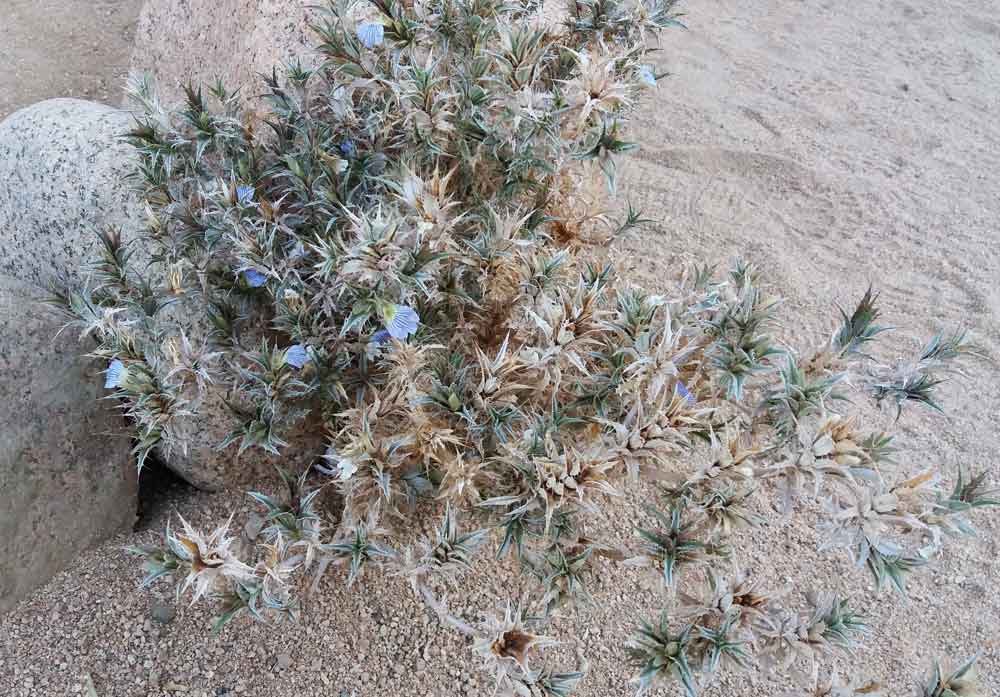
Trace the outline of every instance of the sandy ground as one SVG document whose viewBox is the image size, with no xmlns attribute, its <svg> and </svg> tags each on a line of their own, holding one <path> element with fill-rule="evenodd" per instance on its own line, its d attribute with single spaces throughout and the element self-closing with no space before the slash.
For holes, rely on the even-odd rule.
<svg viewBox="0 0 1000 697">
<path fill-rule="evenodd" d="M 0 105 L 0 119 L 18 109 L 48 98 L 74 97 L 117 104 L 127 74 L 135 26 L 142 0 L 1 0 L 0 5 Z"/>
<path fill-rule="evenodd" d="M 689 31 L 667 34 L 660 65 L 674 73 L 645 107 L 635 127 L 644 148 L 629 164 L 622 188 L 660 224 L 625 243 L 637 279 L 656 288 L 690 258 L 724 262 L 741 253 L 759 264 L 786 298 L 787 333 L 801 343 L 817 340 L 831 329 L 835 303 L 851 304 L 872 281 L 881 289 L 887 322 L 901 326 L 902 348 L 909 350 L 939 328 L 962 324 L 973 330 L 987 357 L 970 380 L 945 389 L 946 417 L 911 414 L 898 423 L 904 467 L 972 465 L 999 473 L 997 364 L 1000 354 L 997 233 L 1000 209 L 992 179 L 1000 164 L 1000 23 L 989 0 L 947 0 L 931 5 L 890 1 L 859 3 L 704 0 L 690 4 Z M 170 507 L 164 507 L 143 530 L 81 555 L 78 568 L 59 576 L 0 623 L 0 685 L 16 696 L 82 694 L 89 675 L 100 697 L 124 695 L 424 695 L 436 697 L 489 694 L 488 683 L 453 633 L 438 626 L 398 581 L 379 579 L 348 592 L 341 573 L 330 573 L 299 624 L 239 626 L 209 637 L 207 615 L 186 606 L 165 626 L 151 619 L 151 604 L 170 597 L 165 586 L 146 594 L 135 589 L 141 574 L 121 546 L 153 539 Z M 849 594 L 871 619 L 872 634 L 847 664 L 857 673 L 884 681 L 889 696 L 913 694 L 913 679 L 937 656 L 957 659 L 981 650 L 987 695 L 999 695 L 1000 673 L 1000 537 L 997 512 L 977 516 L 979 538 L 951 545 L 934 566 L 914 576 L 909 604 L 889 595 L 877 599 L 867 575 L 838 554 L 817 556 L 813 511 L 793 522 L 776 520 L 739 541 L 736 556 L 769 586 L 823 587 Z M 651 585 L 632 572 L 606 566 L 594 589 L 597 608 L 554 622 L 548 633 L 571 642 L 576 636 L 592 667 L 580 694 L 589 697 L 630 694 L 622 646 L 637 618 L 651 615 L 661 604 Z M 468 594 L 452 593 L 452 604 L 470 618 L 506 599 L 509 574 L 483 571 L 462 583 Z M 233 494 L 178 494 L 171 503 L 195 522 L 208 522 L 221 511 L 248 512 L 246 500 Z M 748 697 L 782 695 L 788 683 L 751 672 L 726 675 L 703 694 Z M 610 511 L 595 532 L 629 536 L 622 520 L 636 520 L 635 500 Z M 756 505 L 767 512 L 773 500 L 762 490 Z"/>
</svg>

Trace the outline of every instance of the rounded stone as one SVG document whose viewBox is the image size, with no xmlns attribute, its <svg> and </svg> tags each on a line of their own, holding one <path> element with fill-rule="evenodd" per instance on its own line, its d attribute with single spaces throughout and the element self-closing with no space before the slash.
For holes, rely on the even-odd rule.
<svg viewBox="0 0 1000 697">
<path fill-rule="evenodd" d="M 154 601 L 150 607 L 150 615 L 152 619 L 161 624 L 168 624 L 173 620 L 176 615 L 176 609 L 173 603 L 158 601 Z"/>
<path fill-rule="evenodd" d="M 176 444 L 159 447 L 160 458 L 177 474 L 196 487 L 204 490 L 239 489 L 263 476 L 273 474 L 276 465 L 295 473 L 302 472 L 322 456 L 323 448 L 322 431 L 308 428 L 304 423 L 284 435 L 287 445 L 276 455 L 253 446 L 240 453 L 238 441 L 221 450 L 219 446 L 239 424 L 225 401 L 227 397 L 233 400 L 233 395 L 226 393 L 224 385 L 218 384 L 209 387 L 196 412 L 186 417 L 188 438 L 183 448 Z"/>
<path fill-rule="evenodd" d="M 64 272 L 81 279 L 98 248 L 96 233 L 110 226 L 123 227 L 125 239 L 131 239 L 142 217 L 126 178 L 130 171 L 130 146 L 118 138 L 134 124 L 130 113 L 92 102 L 72 99 L 52 99 L 15 112 L 4 121 L 0 130 L 0 273 L 44 287 L 58 275 Z"/>
<path fill-rule="evenodd" d="M 135 240 L 145 219 L 129 178 L 133 170 L 133 149 L 119 137 L 135 123 L 130 113 L 95 103 L 56 98 L 12 114 L 0 127 L 0 275 L 31 285 L 40 299 L 48 285 L 62 275 L 81 282 L 98 250 L 97 232 L 112 226 L 121 229 L 124 241 Z M 218 446 L 237 424 L 225 403 L 224 385 L 212 386 L 195 413 L 181 417 L 180 429 L 188 435 L 183 447 L 159 447 L 159 455 L 166 465 L 194 486 L 211 490 L 240 486 L 279 463 L 295 471 L 307 466 L 322 450 L 322 437 L 305 433 L 278 457 L 253 448 L 239 455 L 235 446 L 219 451 Z M 128 434 L 120 417 L 113 414 L 100 385 L 102 366 L 91 365 L 71 375 L 74 382 L 66 385 L 66 394 L 74 397 L 76 420 L 110 414 L 116 426 L 95 431 L 94 443 L 103 443 L 102 433 L 117 432 L 116 447 L 107 450 L 126 460 Z M 62 321 L 36 302 L 31 309 L 45 325 L 39 329 L 38 351 L 27 357 L 16 346 L 18 332 L 14 322 L 0 330 L 13 349 L 8 355 L 33 367 L 53 359 L 49 346 L 40 339 L 55 336 Z M 183 317 L 171 317 L 196 343 L 208 336 L 207 320 L 196 309 L 177 306 L 164 311 L 164 318 L 181 312 Z M 70 332 L 59 340 L 60 359 L 87 363 L 78 357 L 91 347 L 76 343 Z M 132 267 L 144 267 L 145 248 L 134 245 Z M 35 419 L 40 412 L 29 401 L 21 405 Z M 22 389 L 5 377 L 0 379 L 6 390 Z M 39 372 L 32 379 L 45 379 Z"/>
<path fill-rule="evenodd" d="M 60 273 L 81 278 L 94 248 L 93 231 L 107 225 L 127 225 L 134 219 L 134 205 L 119 180 L 125 170 L 124 151 L 115 138 L 130 123 L 127 113 L 84 101 L 62 99 L 43 102 L 15 113 L 0 124 L 0 408 L 0 538 L 0 613 L 11 608 L 19 599 L 69 564 L 78 551 L 105 539 L 135 519 L 137 483 L 126 423 L 114 404 L 102 399 L 100 367 L 83 355 L 88 349 L 72 331 L 59 332 L 64 320 L 43 304 L 47 283 Z"/>
<path fill-rule="evenodd" d="M 137 487 L 136 471 L 130 455 L 130 442 L 123 417 L 102 395 L 99 368 L 82 356 L 77 337 L 68 331 L 56 336 L 61 324 L 40 301 L 41 291 L 36 285 L 0 274 L 0 493 L 0 614 L 10 609 L 21 598 L 69 565 L 79 552 L 106 539 L 135 520 Z"/>
<path fill-rule="evenodd" d="M 87 349 L 70 330 L 59 333 L 64 320 L 42 303 L 48 284 L 59 275 L 81 280 L 94 248 L 94 231 L 109 225 L 130 226 L 136 218 L 134 203 L 120 177 L 126 171 L 125 148 L 115 137 L 129 126 L 129 115 L 106 106 L 72 99 L 55 99 L 20 110 L 0 123 L 0 386 L 0 537 L 5 541 L 0 560 L 0 613 L 11 608 L 20 598 L 70 564 L 77 552 L 105 539 L 135 519 L 137 481 L 126 424 L 114 404 L 102 399 L 100 367 L 84 357 Z"/>
</svg>

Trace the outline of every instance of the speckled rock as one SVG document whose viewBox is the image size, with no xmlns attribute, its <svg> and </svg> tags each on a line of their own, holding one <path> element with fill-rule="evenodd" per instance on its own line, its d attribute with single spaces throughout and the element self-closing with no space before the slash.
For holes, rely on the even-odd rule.
<svg viewBox="0 0 1000 697">
<path fill-rule="evenodd" d="M 134 239 L 143 220 L 141 209 L 124 178 L 131 172 L 131 148 L 117 137 L 131 126 L 131 116 L 125 112 L 89 102 L 62 99 L 45 102 L 13 114 L 0 128 L 0 275 L 38 286 L 38 295 L 52 278 L 65 272 L 81 278 L 97 250 L 94 232 L 110 225 L 122 228 L 125 239 Z M 221 451 L 217 448 L 236 424 L 224 400 L 226 385 L 214 385 L 205 399 L 178 430 L 187 433 L 186 448 L 161 448 L 160 456 L 171 469 L 199 488 L 215 490 L 230 486 L 237 487 L 279 462 L 290 468 L 305 467 L 322 450 L 321 436 L 305 434 L 290 447 L 279 459 L 255 449 L 238 456 L 236 445 Z M 81 372 L 65 375 L 67 395 L 75 395 L 77 411 L 66 415 L 67 420 L 95 419 L 108 413 L 108 403 L 101 401 L 99 366 L 91 366 L 90 375 Z M 202 312 L 181 302 L 171 306 L 165 313 L 172 314 L 193 341 L 200 342 L 208 329 Z M 10 344 L 7 360 L 25 360 L 17 345 L 16 323 L 0 328 L 1 340 Z M 86 351 L 68 334 L 58 343 L 67 359 Z M 49 324 L 38 332 L 52 338 L 58 330 L 60 320 L 38 308 L 36 314 Z M 116 430 L 121 436 L 127 432 L 119 417 L 113 417 L 115 424 L 95 431 L 95 443 L 109 440 L 98 434 Z M 127 458 L 127 438 L 118 438 L 108 449 L 124 462 Z M 52 357 L 44 341 L 31 357 L 41 365 Z M 7 376 L 0 378 L 4 390 L 22 389 Z M 22 405 L 29 415 L 37 415 L 44 406 L 32 407 L 29 401 Z M 137 246 L 133 260 L 141 260 L 145 250 Z"/>
<path fill-rule="evenodd" d="M 58 335 L 62 320 L 40 302 L 48 279 L 63 270 L 77 275 L 93 250 L 93 230 L 108 224 L 128 225 L 136 211 L 119 181 L 124 153 L 113 137 L 128 125 L 128 115 L 105 106 L 74 100 L 52 100 L 21 110 L 0 123 L 0 425 L 0 613 L 68 564 L 80 550 L 104 539 L 135 519 L 137 483 L 124 418 L 102 396 L 99 367 L 83 357 L 77 336 L 69 330 Z"/>
<path fill-rule="evenodd" d="M 96 231 L 109 226 L 124 227 L 126 240 L 134 234 L 135 226 L 142 218 L 123 176 L 129 172 L 129 146 L 117 138 L 132 125 L 132 117 L 125 112 L 97 103 L 72 99 L 52 99 L 21 110 L 4 120 L 0 132 L 0 273 L 44 286 L 58 273 L 82 274 L 86 264 L 94 259 Z"/>
<path fill-rule="evenodd" d="M 183 95 L 182 86 L 189 82 L 212 82 L 219 76 L 229 88 L 240 87 L 245 98 L 252 101 L 261 91 L 260 73 L 270 74 L 272 68 L 297 59 L 308 65 L 315 60 L 313 49 L 316 39 L 309 26 L 317 2 L 313 0 L 161 0 L 146 3 L 138 23 L 131 68 L 135 72 L 147 72 L 153 76 L 161 98 L 168 104 L 179 100 Z"/>
<path fill-rule="evenodd" d="M 223 399 L 236 400 L 235 395 L 227 395 L 223 385 L 217 384 L 209 388 L 204 400 L 197 406 L 197 413 L 185 418 L 184 430 L 187 434 L 186 448 L 174 447 L 160 447 L 160 455 L 164 462 L 177 474 L 193 485 L 203 490 L 216 491 L 228 488 L 245 489 L 249 482 L 274 471 L 276 464 L 293 472 L 301 472 L 321 457 L 324 449 L 322 426 L 304 424 L 292 432 L 283 435 L 288 444 L 282 448 L 280 455 L 274 455 L 259 448 L 249 448 L 242 453 L 238 453 L 238 441 L 223 450 L 218 447 L 239 423 Z"/>
<path fill-rule="evenodd" d="M 273 475 L 276 464 L 295 472 L 302 472 L 323 454 L 324 446 L 322 425 L 308 425 L 304 423 L 283 436 L 287 443 L 278 456 L 253 446 L 239 453 L 239 440 L 223 448 L 219 447 L 240 423 L 229 405 L 240 403 L 239 395 L 232 392 L 232 382 L 218 373 L 213 383 L 208 385 L 204 394 L 199 396 L 193 385 L 184 396 L 187 401 L 184 414 L 177 416 L 168 435 L 158 448 L 158 456 L 171 470 L 199 489 L 216 491 L 228 488 L 244 490 L 250 482 L 262 475 Z M 156 316 L 169 335 L 176 338 L 180 330 L 195 347 L 210 343 L 209 337 L 213 329 L 200 296 L 185 295 L 176 298 Z M 263 337 L 246 327 L 243 337 L 248 346 L 257 345 Z M 153 276 L 154 282 L 162 285 L 164 281 Z"/>
<path fill-rule="evenodd" d="M 135 520 L 137 475 L 129 455 L 130 443 L 122 416 L 102 396 L 98 367 L 81 356 L 77 337 L 69 331 L 54 339 L 60 323 L 39 301 L 41 289 L 29 283 L 0 274 L 0 490 L 0 614 L 10 609 L 18 600 L 68 566 L 81 550 L 104 540 Z"/>
</svg>

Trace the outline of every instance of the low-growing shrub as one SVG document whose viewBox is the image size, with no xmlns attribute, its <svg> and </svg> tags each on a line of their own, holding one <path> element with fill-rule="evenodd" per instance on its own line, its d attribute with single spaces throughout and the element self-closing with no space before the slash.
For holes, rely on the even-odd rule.
<svg viewBox="0 0 1000 697">
<path fill-rule="evenodd" d="M 601 178 L 614 193 L 615 157 L 633 148 L 624 126 L 639 97 L 660 78 L 648 60 L 659 31 L 679 24 L 674 0 L 578 0 L 559 16 L 529 3 L 488 0 L 371 0 L 370 4 L 333 3 L 317 27 L 322 66 L 293 65 L 267 78 L 266 115 L 244 110 L 224 85 L 189 89 L 182 109 L 164 110 L 145 80 L 133 86 L 144 113 L 128 137 L 138 153 L 137 177 L 149 219 L 138 245 L 108 231 L 89 287 L 60 289 L 56 299 L 108 364 L 106 382 L 135 423 L 139 466 L 153 448 L 183 448 L 212 389 L 233 412 L 233 431 L 219 447 L 283 452 L 293 428 L 324 434 L 326 450 L 306 472 L 281 471 L 284 492 L 250 494 L 267 516 L 255 557 L 240 558 L 226 524 L 207 534 L 181 520 L 161 548 L 140 548 L 151 581 L 169 575 L 179 590 L 220 605 L 219 627 L 244 612 L 258 618 L 296 613 L 298 595 L 335 565 L 346 566 L 349 586 L 374 567 L 400 574 L 443 621 L 469 636 L 502 694 L 567 695 L 585 671 L 529 669 L 528 654 L 551 643 L 535 626 L 585 599 L 597 559 L 649 568 L 671 589 L 680 574 L 702 574 L 706 591 L 640 628 L 629 644 L 640 692 L 671 678 L 693 695 L 701 679 L 725 666 L 797 668 L 816 695 L 872 695 L 876 685 L 827 671 L 826 654 L 848 650 L 867 628 L 845 601 L 816 589 L 803 609 L 788 607 L 726 561 L 731 532 L 760 523 L 748 500 L 760 484 L 792 512 L 804 498 L 822 502 L 824 546 L 845 550 L 883 586 L 903 591 L 907 574 L 930 561 L 947 535 L 970 532 L 966 513 L 998 502 L 981 475 L 960 471 L 951 490 L 932 467 L 909 479 L 893 470 L 893 436 L 865 430 L 848 397 L 866 395 L 899 413 L 913 404 L 938 409 L 933 389 L 973 353 L 962 332 L 935 336 L 913 360 L 883 365 L 869 351 L 884 335 L 875 292 L 869 291 L 816 351 L 791 350 L 774 335 L 779 302 L 750 264 L 738 263 L 726 274 L 694 267 L 665 295 L 649 294 L 618 275 L 612 242 L 647 220 L 629 205 L 618 223 L 608 213 Z M 451 614 L 440 591 L 477 560 L 490 540 L 539 583 L 535 597 L 512 599 L 504 616 L 476 627 Z M 652 491 L 651 528 L 642 529 L 631 552 L 586 535 L 587 516 L 624 488 L 641 481 Z M 973 694 L 967 667 L 950 676 L 933 675 L 924 695 Z M 413 540 L 407 526 L 436 508 L 444 520 L 430 539 Z M 343 512 L 335 519 L 318 504 L 335 491 Z M 471 532 L 459 526 L 459 516 L 489 523 Z"/>
</svg>

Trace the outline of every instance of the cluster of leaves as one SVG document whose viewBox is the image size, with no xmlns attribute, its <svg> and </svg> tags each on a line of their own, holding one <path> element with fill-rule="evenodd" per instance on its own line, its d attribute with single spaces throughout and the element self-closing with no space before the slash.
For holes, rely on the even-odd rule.
<svg viewBox="0 0 1000 697">
<path fill-rule="evenodd" d="M 869 290 L 852 313 L 841 312 L 841 325 L 828 341 L 801 361 L 793 351 L 775 349 L 767 330 L 776 303 L 757 292 L 752 272 L 738 264 L 731 276 L 740 289 L 728 305 L 724 300 L 708 334 L 723 346 L 708 351 L 707 356 L 726 356 L 717 366 L 713 424 L 708 457 L 691 471 L 667 476 L 660 484 L 661 500 L 670 513 L 651 510 L 658 527 L 638 530 L 643 543 L 639 554 L 624 563 L 653 569 L 666 587 L 674 588 L 679 570 L 704 567 L 710 597 L 706 602 L 685 598 L 687 606 L 674 619 L 683 621 L 675 631 L 665 614 L 658 624 L 644 623 L 630 650 L 639 670 L 640 692 L 664 680 L 678 680 L 689 695 L 695 695 L 699 674 L 706 677 L 722 666 L 746 667 L 754 656 L 762 668 L 792 673 L 818 694 L 865 694 L 870 684 L 853 675 L 842 685 L 834 672 L 823 677 L 821 658 L 847 649 L 865 626 L 838 598 L 813 596 L 808 616 L 791 614 L 773 602 L 774 594 L 757 592 L 753 581 L 737 569 L 733 581 L 720 580 L 717 572 L 729 555 L 728 539 L 734 530 L 757 526 L 764 521 L 754 510 L 752 494 L 761 485 L 778 494 L 780 507 L 788 514 L 809 500 L 821 503 L 821 550 L 843 549 L 873 576 L 879 591 L 888 585 L 904 595 L 907 575 L 937 555 L 945 537 L 974 533 L 966 514 L 976 508 L 1000 505 L 999 491 L 987 488 L 984 473 L 973 475 L 960 467 L 953 488 L 945 488 L 941 473 L 931 466 L 903 476 L 894 465 L 894 437 L 884 432 L 863 433 L 860 413 L 840 413 L 836 408 L 851 403 L 852 392 L 869 395 L 878 405 L 890 394 L 897 414 L 909 402 L 939 408 L 931 393 L 916 396 L 908 388 L 919 373 L 936 386 L 945 372 L 957 370 L 954 360 L 974 352 L 961 333 L 934 336 L 914 361 L 886 366 L 864 351 L 888 328 L 877 325 L 877 295 Z M 735 369 L 730 362 L 734 345 L 749 342 L 755 346 Z M 739 326 L 735 338 L 725 343 L 714 326 Z M 750 395 L 748 407 L 732 399 L 735 388 Z M 778 358 L 770 363 L 755 360 L 761 352 Z M 754 379 L 738 380 L 757 371 Z"/>
<path fill-rule="evenodd" d="M 975 664 L 979 657 L 978 654 L 965 661 L 951 672 L 944 671 L 939 662 L 935 661 L 928 678 L 919 685 L 917 697 L 984 697 L 986 693 L 980 682 Z"/>
<path fill-rule="evenodd" d="M 644 623 L 628 648 L 629 654 L 639 668 L 638 679 L 640 694 L 668 676 L 678 681 L 688 695 L 696 694 L 699 673 L 708 675 L 725 666 L 748 668 L 755 652 L 762 667 L 769 669 L 788 670 L 800 659 L 806 659 L 810 670 L 797 681 L 807 685 L 818 685 L 820 660 L 825 655 L 836 652 L 848 652 L 867 630 L 862 618 L 850 610 L 844 600 L 826 594 L 808 595 L 809 610 L 804 613 L 788 611 L 777 604 L 775 595 L 759 591 L 747 575 L 739 572 L 726 580 L 709 571 L 707 575 L 710 592 L 705 598 L 683 597 L 684 605 L 678 615 L 683 624 L 672 630 L 670 618 L 665 612 L 657 623 Z"/>
<path fill-rule="evenodd" d="M 860 433 L 858 418 L 835 411 L 851 390 L 895 406 L 936 405 L 932 389 L 971 352 L 962 334 L 936 337 L 912 363 L 884 365 L 867 353 L 881 334 L 875 293 L 869 292 L 826 344 L 803 360 L 773 335 L 779 301 L 765 290 L 752 266 L 739 263 L 724 277 L 707 268 L 691 269 L 667 295 L 653 295 L 617 277 L 614 262 L 592 248 L 645 221 L 630 205 L 623 224 L 609 220 L 595 179 L 615 185 L 615 156 L 634 147 L 621 138 L 634 103 L 658 78 L 647 61 L 652 36 L 678 22 L 674 0 L 574 0 L 559 23 L 535 4 L 489 0 L 373 0 L 365 5 L 334 1 L 317 27 L 323 64 L 313 69 L 296 64 L 266 80 L 269 114 L 262 120 L 222 85 L 188 89 L 184 107 L 164 110 L 145 80 L 132 90 L 146 112 L 129 136 L 138 154 L 137 176 L 148 211 L 145 233 L 136 246 L 106 232 L 90 285 L 59 290 L 54 299 L 108 364 L 106 385 L 136 423 L 139 465 L 153 448 L 184 448 L 205 412 L 231 409 L 235 427 L 219 447 L 284 454 L 296 430 L 324 434 L 325 448 L 307 472 L 283 473 L 284 495 L 251 492 L 268 522 L 252 554 L 241 553 L 225 525 L 206 535 L 185 523 L 159 548 L 140 548 L 151 581 L 171 575 L 181 591 L 222 602 L 221 625 L 244 612 L 259 618 L 296 613 L 300 579 L 312 573 L 314 589 L 331 564 L 346 566 L 349 585 L 373 567 L 397 573 L 447 623 L 468 636 L 504 694 L 566 696 L 584 676 L 585 660 L 571 672 L 529 668 L 528 654 L 553 642 L 534 629 L 552 613 L 585 600 L 599 558 L 653 568 L 669 587 L 684 566 L 706 566 L 711 597 L 691 604 L 679 630 L 666 619 L 644 626 L 632 649 L 640 690 L 672 676 L 693 693 L 699 674 L 757 659 L 784 670 L 802 657 L 812 661 L 812 684 L 819 684 L 819 656 L 849 647 L 863 626 L 840 600 L 816 594 L 805 614 L 774 607 L 742 575 L 725 582 L 716 572 L 732 529 L 758 524 L 749 499 L 760 481 L 777 480 L 789 510 L 805 496 L 804 483 L 825 503 L 828 545 L 845 548 L 880 581 L 902 588 L 904 575 L 933 556 L 945 533 L 968 533 L 967 511 L 998 502 L 981 477 L 963 473 L 950 493 L 933 470 L 910 479 L 894 477 L 890 435 Z M 458 512 L 487 520 L 497 531 L 497 552 L 540 581 L 537 597 L 509 604 L 503 615 L 475 626 L 451 614 L 439 591 L 473 563 L 492 531 L 459 529 Z M 638 480 L 652 483 L 669 512 L 656 514 L 660 529 L 642 530 L 639 555 L 588 536 L 584 525 L 603 501 Z M 430 500 L 446 508 L 434 534 L 404 545 L 407 528 Z M 318 505 L 328 491 L 340 497 L 342 513 L 333 518 Z M 706 464 L 678 473 L 678 454 Z"/>
</svg>

